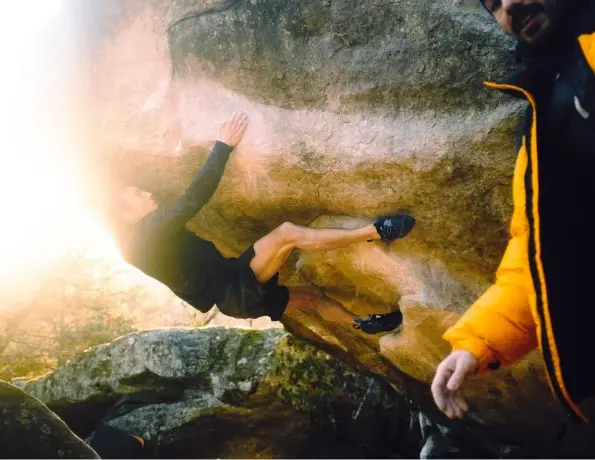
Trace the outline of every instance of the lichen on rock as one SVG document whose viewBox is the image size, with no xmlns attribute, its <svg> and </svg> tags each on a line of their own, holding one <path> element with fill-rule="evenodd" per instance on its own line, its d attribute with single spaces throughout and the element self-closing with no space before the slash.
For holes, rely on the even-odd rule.
<svg viewBox="0 0 595 460">
<path fill-rule="evenodd" d="M 389 429 L 404 412 L 396 409 L 399 399 L 390 386 L 375 377 L 360 375 L 343 362 L 291 336 L 281 329 L 254 331 L 233 328 L 207 328 L 203 329 L 164 329 L 132 334 L 93 349 L 50 374 L 24 383 L 25 390 L 43 400 L 83 436 L 87 436 L 99 420 L 109 414 L 109 423 L 130 432 L 139 434 L 149 441 L 160 457 L 176 457 L 182 455 L 205 457 L 296 457 L 388 455 L 394 447 L 394 434 Z M 110 407 L 124 395 L 128 397 L 129 409 L 111 413 Z M 111 362 L 110 372 L 97 371 L 106 361 Z"/>
</svg>

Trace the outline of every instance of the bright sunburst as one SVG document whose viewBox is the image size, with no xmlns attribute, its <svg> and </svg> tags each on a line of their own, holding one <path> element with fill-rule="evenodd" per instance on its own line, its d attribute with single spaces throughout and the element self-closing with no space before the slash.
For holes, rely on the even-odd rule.
<svg viewBox="0 0 595 460">
<path fill-rule="evenodd" d="M 76 146 L 64 134 L 67 121 L 60 109 L 60 100 L 68 101 L 68 94 L 52 94 L 56 87 L 55 82 L 61 78 L 64 64 L 61 53 L 53 53 L 58 47 L 58 42 L 64 45 L 64 25 L 55 23 L 60 20 L 62 0 L 38 0 L 26 2 L 9 2 L 3 6 L 4 23 L 0 28 L 0 57 L 3 63 L 0 73 L 0 108 L 3 137 L 0 152 L 0 210 L 2 217 L 0 231 L 0 278 L 7 278 L 35 269 L 62 254 L 70 247 L 90 238 L 100 242 L 106 251 L 116 252 L 87 210 L 83 192 L 84 178 L 84 164 L 77 160 Z"/>
</svg>

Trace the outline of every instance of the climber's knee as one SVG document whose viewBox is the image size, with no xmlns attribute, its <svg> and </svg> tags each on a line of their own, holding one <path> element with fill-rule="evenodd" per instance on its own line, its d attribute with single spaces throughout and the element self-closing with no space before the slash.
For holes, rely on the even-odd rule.
<svg viewBox="0 0 595 460">
<path fill-rule="evenodd" d="M 301 227 L 298 226 L 290 222 L 283 222 L 275 231 L 275 232 L 282 243 L 285 244 L 294 245 L 298 242 L 301 235 Z"/>
</svg>

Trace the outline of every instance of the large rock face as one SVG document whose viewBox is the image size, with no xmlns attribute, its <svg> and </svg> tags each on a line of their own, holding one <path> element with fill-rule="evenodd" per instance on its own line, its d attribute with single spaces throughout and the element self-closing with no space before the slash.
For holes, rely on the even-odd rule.
<svg viewBox="0 0 595 460">
<path fill-rule="evenodd" d="M 389 385 L 375 378 L 361 375 L 339 360 L 293 337 L 280 328 L 263 331 L 245 331 L 233 328 L 209 328 L 205 329 L 164 329 L 129 335 L 108 344 L 90 350 L 80 357 L 45 377 L 24 383 L 24 389 L 47 403 L 82 435 L 86 436 L 99 419 L 107 416 L 108 423 L 144 437 L 152 448 L 152 456 L 163 458 L 257 458 L 386 457 L 395 447 L 397 438 L 407 427 L 399 424 L 408 420 L 408 414 Z M 123 395 L 127 395 L 128 403 L 119 402 L 119 410 L 105 411 Z"/>
<path fill-rule="evenodd" d="M 448 0 L 295 0 L 241 0 L 222 2 L 207 0 L 100 0 L 73 3 L 72 14 L 85 31 L 79 39 L 88 85 L 84 106 L 92 155 L 101 165 L 110 157 L 125 180 L 144 186 L 165 201 L 182 191 L 202 163 L 215 137 L 216 127 L 235 110 L 244 109 L 251 117 L 248 131 L 233 155 L 217 194 L 188 227 L 215 243 L 226 256 L 235 256 L 285 220 L 309 226 L 357 226 L 375 216 L 407 208 L 419 222 L 409 237 L 388 247 L 368 243 L 322 254 L 295 253 L 283 269 L 281 280 L 288 285 L 317 285 L 357 314 L 401 309 L 406 317 L 402 329 L 380 340 L 328 325 L 303 312 L 284 318 L 286 327 L 363 370 L 381 375 L 397 389 L 437 418 L 427 386 L 439 361 L 449 350 L 440 336 L 490 283 L 506 243 L 511 204 L 510 185 L 515 155 L 513 141 L 520 104 L 483 89 L 481 81 L 505 75 L 512 67 L 512 45 L 477 8 Z M 468 425 L 481 431 L 482 427 L 544 455 L 552 449 L 541 440 L 555 438 L 565 417 L 544 384 L 542 362 L 536 352 L 524 361 L 469 386 L 469 397 L 475 406 Z M 563 455 L 582 445 L 572 438 L 572 431 L 559 446 Z"/>
<path fill-rule="evenodd" d="M 69 429 L 66 424 L 37 399 L 25 393 L 21 389 L 0 380 L 0 458 L 99 458 L 96 453 Z"/>
</svg>

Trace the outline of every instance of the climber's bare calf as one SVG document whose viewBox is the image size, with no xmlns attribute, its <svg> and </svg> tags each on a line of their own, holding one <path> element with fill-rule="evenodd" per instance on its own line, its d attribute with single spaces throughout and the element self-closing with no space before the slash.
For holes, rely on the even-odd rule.
<svg viewBox="0 0 595 460">
<path fill-rule="evenodd" d="M 291 316 L 292 312 L 296 310 L 314 314 L 326 322 L 333 323 L 344 326 L 350 326 L 354 325 L 357 317 L 345 309 L 337 302 L 327 297 L 317 288 L 294 287 L 289 289 L 289 299 L 284 313 Z"/>
<path fill-rule="evenodd" d="M 195 216 L 214 194 L 233 150 L 241 141 L 248 125 L 248 115 L 239 112 L 221 126 L 214 148 L 184 194 L 168 207 L 158 208 L 151 193 L 134 187 L 126 187 L 115 194 L 116 202 L 112 209 L 121 220 L 122 252 L 128 262 L 167 285 L 175 294 L 200 311 L 207 312 L 215 303 L 223 314 L 238 318 L 256 318 L 267 315 L 274 320 L 280 320 L 287 308 L 308 307 L 326 321 L 344 325 L 351 325 L 369 334 L 391 330 L 400 324 L 401 317 L 399 311 L 386 315 L 371 315 L 366 321 L 356 317 L 317 290 L 289 289 L 278 284 L 278 272 L 294 248 L 309 251 L 323 251 L 345 247 L 355 243 L 372 240 L 392 241 L 406 236 L 415 224 L 414 218 L 404 213 L 376 219 L 374 223 L 358 229 L 313 229 L 285 223 L 258 241 L 237 258 L 225 258 L 212 243 L 199 237 L 184 226 Z"/>
<path fill-rule="evenodd" d="M 313 229 L 286 222 L 259 240 L 254 245 L 254 256 L 249 265 L 259 282 L 266 283 L 279 271 L 294 249 L 300 249 L 306 251 L 325 251 L 342 248 L 355 243 L 382 239 L 374 224 L 357 229 Z"/>
<path fill-rule="evenodd" d="M 354 315 L 341 306 L 341 304 L 326 296 L 318 288 L 302 287 L 293 287 L 288 289 L 289 294 L 289 298 L 284 314 L 290 317 L 294 316 L 296 312 L 302 312 L 317 316 L 326 322 L 348 327 L 352 326 L 367 333 L 371 333 L 384 332 L 393 330 L 401 324 L 403 318 L 401 312 L 397 311 L 386 314 L 372 314 L 365 321 Z"/>
</svg>

